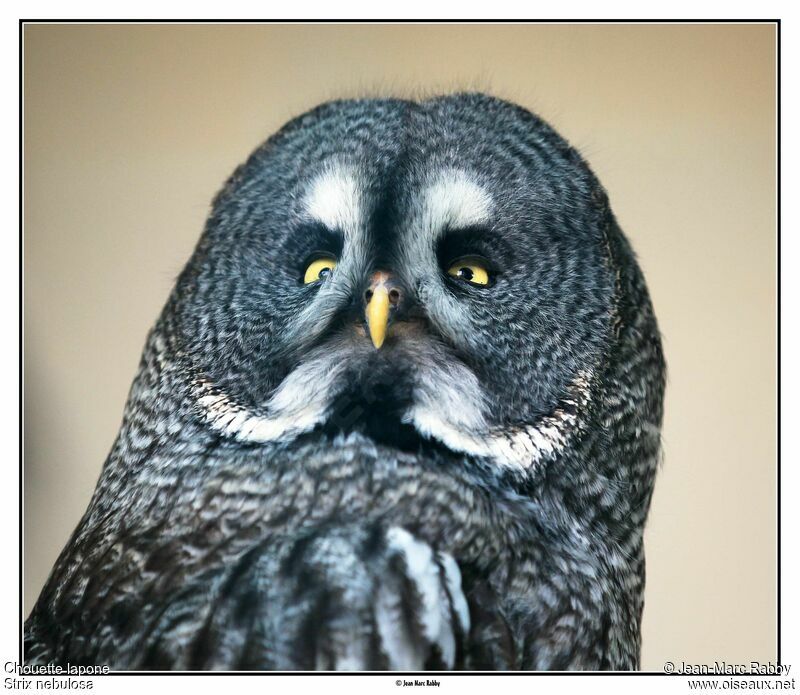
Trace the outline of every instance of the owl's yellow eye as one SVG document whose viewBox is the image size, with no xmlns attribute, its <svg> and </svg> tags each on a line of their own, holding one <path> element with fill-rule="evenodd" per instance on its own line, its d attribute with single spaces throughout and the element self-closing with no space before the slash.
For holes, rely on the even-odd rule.
<svg viewBox="0 0 800 695">
<path fill-rule="evenodd" d="M 460 279 L 475 285 L 486 286 L 490 284 L 490 279 L 489 272 L 485 264 L 481 259 L 473 257 L 464 257 L 452 263 L 448 269 L 448 274 L 455 278 Z"/>
<path fill-rule="evenodd" d="M 327 256 L 314 259 L 307 267 L 304 276 L 303 284 L 307 284 L 322 280 L 329 276 L 337 264 L 336 258 Z"/>
</svg>

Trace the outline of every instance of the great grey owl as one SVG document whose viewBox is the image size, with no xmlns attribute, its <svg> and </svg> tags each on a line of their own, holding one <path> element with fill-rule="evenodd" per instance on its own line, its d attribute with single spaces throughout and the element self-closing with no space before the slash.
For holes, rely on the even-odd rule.
<svg viewBox="0 0 800 695">
<path fill-rule="evenodd" d="M 203 234 L 147 341 L 118 435 L 85 515 L 59 558 L 24 628 L 27 662 L 107 664 L 113 669 L 362 670 L 393 669 L 636 669 L 639 661 L 644 579 L 643 534 L 659 456 L 665 369 L 658 329 L 641 271 L 610 209 L 606 193 L 579 154 L 541 119 L 519 106 L 481 94 L 458 94 L 418 101 L 395 99 L 342 100 L 324 104 L 286 124 L 235 171 L 216 198 Z"/>
</svg>

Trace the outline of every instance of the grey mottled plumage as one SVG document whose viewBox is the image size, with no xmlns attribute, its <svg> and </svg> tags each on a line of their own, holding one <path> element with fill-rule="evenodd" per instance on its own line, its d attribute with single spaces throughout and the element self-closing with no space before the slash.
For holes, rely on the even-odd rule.
<svg viewBox="0 0 800 695">
<path fill-rule="evenodd" d="M 665 373 L 659 335 L 642 275 L 610 209 L 605 192 L 580 156 L 545 123 L 522 108 L 484 95 L 467 94 L 416 102 L 391 99 L 332 102 L 296 118 L 254 152 L 218 194 L 202 237 L 148 339 L 120 430 L 88 509 L 54 569 L 25 627 L 26 660 L 36 662 L 109 663 L 114 669 L 637 669 L 644 579 L 643 533 L 658 459 Z M 385 271 L 396 289 L 386 344 L 376 350 L 363 317 L 375 271 Z M 449 263 L 465 256 L 481 258 L 492 281 L 482 285 L 448 274 Z M 303 282 L 304 267 L 321 254 L 338 262 L 312 282 Z"/>
</svg>

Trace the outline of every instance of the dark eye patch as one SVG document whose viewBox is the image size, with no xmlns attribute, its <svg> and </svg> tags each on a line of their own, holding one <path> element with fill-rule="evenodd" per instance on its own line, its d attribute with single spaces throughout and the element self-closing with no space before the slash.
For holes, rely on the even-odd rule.
<svg viewBox="0 0 800 695">
<path fill-rule="evenodd" d="M 476 257 L 482 259 L 491 275 L 497 275 L 506 264 L 509 254 L 505 244 L 495 232 L 484 227 L 466 227 L 468 228 L 449 229 L 442 235 L 437 244 L 437 257 L 440 267 L 446 272 L 452 263 L 458 259 L 466 257 Z"/>
<path fill-rule="evenodd" d="M 287 267 L 297 268 L 299 273 L 303 273 L 309 259 L 330 256 L 337 259 L 341 257 L 344 242 L 343 235 L 337 230 L 333 230 L 318 222 L 301 224 L 288 235 L 283 245 L 283 255 Z"/>
</svg>

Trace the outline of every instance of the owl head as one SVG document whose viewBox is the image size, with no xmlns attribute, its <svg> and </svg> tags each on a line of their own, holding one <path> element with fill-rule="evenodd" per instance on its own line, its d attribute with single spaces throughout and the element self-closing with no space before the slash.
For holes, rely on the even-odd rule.
<svg viewBox="0 0 800 695">
<path fill-rule="evenodd" d="M 578 437 L 592 413 L 609 416 L 608 394 L 623 362 L 637 350 L 622 334 L 636 329 L 650 343 L 659 339 L 635 261 L 612 216 L 605 192 L 582 158 L 548 124 L 521 107 L 481 94 L 459 94 L 417 102 L 390 98 L 329 102 L 293 120 L 262 145 L 235 172 L 215 199 L 205 231 L 168 304 L 176 350 L 189 366 L 192 404 L 201 422 L 225 438 L 251 444 L 290 441 L 314 431 L 335 438 L 355 431 L 380 443 L 405 449 L 429 446 L 524 477 L 546 459 L 555 458 Z M 641 392 L 632 408 L 641 423 L 661 419 L 646 403 L 652 394 Z"/>
</svg>

